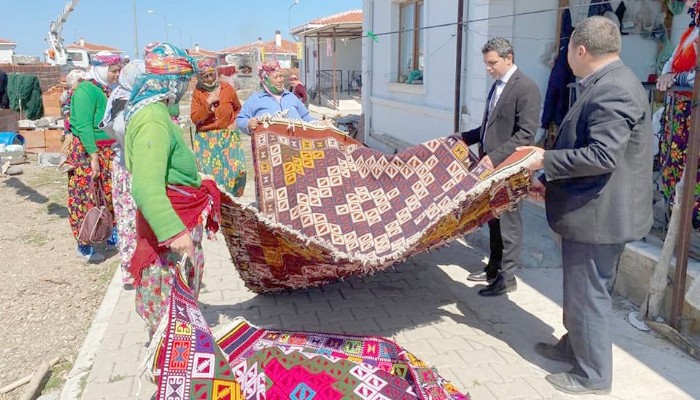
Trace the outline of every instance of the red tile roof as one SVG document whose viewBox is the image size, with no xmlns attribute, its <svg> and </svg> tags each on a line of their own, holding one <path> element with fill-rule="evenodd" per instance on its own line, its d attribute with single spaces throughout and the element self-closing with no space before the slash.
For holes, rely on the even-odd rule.
<svg viewBox="0 0 700 400">
<path fill-rule="evenodd" d="M 10 40 L 8 40 L 0 38 L 0 44 L 16 44 L 16 43 Z"/>
<path fill-rule="evenodd" d="M 273 41 L 258 43 L 260 42 L 254 42 L 243 45 L 230 47 L 219 51 L 216 53 L 223 54 L 229 54 L 246 53 L 255 48 L 260 47 L 264 48 L 265 53 L 286 54 L 297 54 L 297 47 L 296 42 L 292 42 L 282 39 L 280 48 L 276 48 L 274 40 Z"/>
<path fill-rule="evenodd" d="M 340 13 L 324 17 L 312 21 L 308 24 L 330 25 L 333 24 L 356 23 L 362 24 L 362 10 L 351 10 Z"/>
<path fill-rule="evenodd" d="M 91 43 L 84 41 L 82 47 L 80 42 L 75 42 L 66 46 L 66 48 L 71 49 L 81 49 L 90 52 L 108 51 L 114 53 L 123 53 L 123 51 L 119 49 L 112 47 L 104 45 Z"/>
<path fill-rule="evenodd" d="M 204 49 L 200 47 L 198 51 L 194 48 L 187 49 L 187 52 L 190 56 L 195 57 L 216 57 L 216 52 L 211 51 Z"/>
</svg>

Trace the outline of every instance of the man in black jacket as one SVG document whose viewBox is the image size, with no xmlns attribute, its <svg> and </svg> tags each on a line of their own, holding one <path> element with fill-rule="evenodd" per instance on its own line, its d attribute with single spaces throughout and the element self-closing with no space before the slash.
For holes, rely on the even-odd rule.
<svg viewBox="0 0 700 400">
<path fill-rule="evenodd" d="M 516 147 L 532 144 L 538 126 L 541 98 L 539 90 L 535 83 L 518 69 L 514 62 L 514 52 L 511 43 L 505 38 L 497 37 L 489 40 L 482 48 L 483 60 L 490 76 L 496 80 L 490 90 L 481 126 L 461 134 L 464 141 L 470 145 L 479 143 L 480 156 L 493 167 L 497 166 L 515 151 Z M 514 271 L 519 262 L 522 238 L 522 219 L 519 205 L 516 209 L 503 213 L 499 218 L 489 221 L 490 241 L 490 255 L 488 263 L 483 272 L 469 275 L 468 279 L 475 281 L 488 281 L 489 285 L 478 292 L 483 296 L 496 296 L 515 290 L 517 286 Z"/>
<path fill-rule="evenodd" d="M 568 45 L 568 61 L 575 75 L 580 78 L 577 99 L 562 121 L 552 149 L 526 148 L 538 152 L 542 157 L 529 168 L 542 170 L 543 174 L 533 182 L 533 190 L 545 196 L 546 212 L 549 225 L 562 239 L 563 299 L 563 322 L 567 332 L 556 344 L 538 343 L 534 348 L 540 355 L 553 360 L 570 362 L 574 367 L 570 371 L 549 375 L 545 378 L 559 391 L 576 394 L 608 394 L 612 384 L 612 302 L 609 287 L 626 243 L 639 239 L 648 233 L 652 225 L 653 169 L 651 116 L 646 92 L 634 72 L 620 60 L 621 38 L 618 26 L 607 18 L 595 16 L 579 21 Z"/>
</svg>

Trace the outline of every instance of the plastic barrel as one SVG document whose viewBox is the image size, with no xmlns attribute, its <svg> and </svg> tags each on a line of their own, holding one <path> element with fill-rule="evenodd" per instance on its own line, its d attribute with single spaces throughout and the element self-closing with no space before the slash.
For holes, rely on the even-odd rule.
<svg viewBox="0 0 700 400">
<path fill-rule="evenodd" d="M 25 141 L 24 137 L 21 135 L 17 133 L 13 132 L 0 132 L 0 144 L 10 145 L 15 144 L 24 145 Z"/>
</svg>

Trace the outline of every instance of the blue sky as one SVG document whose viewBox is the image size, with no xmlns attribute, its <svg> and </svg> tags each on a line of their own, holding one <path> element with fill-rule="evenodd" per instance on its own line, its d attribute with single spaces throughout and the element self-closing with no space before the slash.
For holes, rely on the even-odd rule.
<svg viewBox="0 0 700 400">
<path fill-rule="evenodd" d="M 138 22 L 138 35 L 139 53 L 148 42 L 165 39 L 165 22 L 174 26 L 168 28 L 168 40 L 174 44 L 186 47 L 196 44 L 207 50 L 219 50 L 227 47 L 251 42 L 261 37 L 266 41 L 274 39 L 274 30 L 279 29 L 286 40 L 290 17 L 292 27 L 302 25 L 313 19 L 349 10 L 362 8 L 362 0 L 302 0 L 289 10 L 293 0 L 216 0 L 212 1 L 158 0 L 136 0 L 136 14 Z M 71 43 L 77 38 L 84 37 L 86 41 L 120 48 L 133 57 L 135 45 L 132 0 L 81 0 L 64 25 L 63 37 L 65 45 Z M 18 43 L 14 54 L 27 55 L 41 55 L 46 48 L 46 38 L 50 22 L 56 19 L 68 0 L 0 0 L 0 37 Z M 157 14 L 149 14 L 146 10 L 155 10 Z"/>
</svg>

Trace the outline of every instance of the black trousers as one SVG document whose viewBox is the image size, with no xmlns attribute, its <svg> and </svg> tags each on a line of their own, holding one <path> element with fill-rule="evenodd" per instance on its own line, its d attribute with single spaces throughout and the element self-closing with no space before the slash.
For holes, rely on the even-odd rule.
<svg viewBox="0 0 700 400">
<path fill-rule="evenodd" d="M 562 239 L 563 295 L 563 320 L 567 333 L 560 340 L 556 347 L 574 361 L 574 367 L 572 371 L 585 387 L 596 389 L 610 388 L 612 383 L 612 344 L 611 331 L 612 303 L 609 284 L 614 275 L 625 244 L 591 244 Z"/>
<path fill-rule="evenodd" d="M 499 217 L 488 222 L 489 229 L 490 255 L 488 263 L 484 270 L 494 272 L 499 271 L 505 280 L 510 280 L 514 278 L 515 268 L 519 265 L 523 231 L 522 222 L 521 207 L 519 203 L 514 210 L 505 212 Z"/>
</svg>

